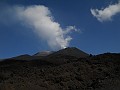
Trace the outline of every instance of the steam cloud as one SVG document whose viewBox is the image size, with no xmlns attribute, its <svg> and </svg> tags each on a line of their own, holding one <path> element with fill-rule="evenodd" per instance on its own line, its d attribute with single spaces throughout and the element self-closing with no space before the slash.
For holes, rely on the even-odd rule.
<svg viewBox="0 0 120 90">
<path fill-rule="evenodd" d="M 68 47 L 70 42 L 72 39 L 73 38 L 69 35 L 68 35 L 73 29 L 73 31 L 77 31 L 76 27 L 74 26 L 66 26 L 66 28 L 64 29 L 61 27 L 59 23 L 54 21 L 54 17 L 52 16 L 51 12 L 48 7 L 46 7 L 42 5 L 35 5 L 31 6 L 26 6 L 28 7 L 20 6 L 16 6 L 10 7 L 12 8 L 7 11 L 12 12 L 12 17 L 15 16 L 17 20 L 22 21 L 26 26 L 31 28 L 40 38 L 41 39 L 42 39 L 46 40 L 49 46 L 53 49 L 62 49 Z"/>
<path fill-rule="evenodd" d="M 28 26 L 32 26 L 32 27 L 35 32 L 36 33 L 40 36 L 38 37 L 45 39 L 50 47 L 53 48 L 62 48 L 60 49 L 66 48 L 69 44 L 69 43 L 72 39 L 72 37 L 67 34 L 70 32 L 72 31 L 70 30 L 76 30 L 74 31 L 78 30 L 74 27 L 76 26 L 67 26 L 67 28 L 65 29 L 62 28 L 58 22 L 55 22 L 53 16 L 52 16 L 50 11 L 49 8 L 46 7 L 41 5 L 33 5 L 35 6 L 23 7 L 16 7 L 16 11 L 18 16 L 20 20 L 24 21 Z"/>
<path fill-rule="evenodd" d="M 97 18 L 100 22 L 111 20 L 112 20 L 112 17 L 117 14 L 120 13 L 120 0 L 118 3 L 111 5 L 109 5 L 109 6 L 105 8 L 100 10 L 96 9 L 91 9 L 91 12 L 93 16 Z"/>
</svg>

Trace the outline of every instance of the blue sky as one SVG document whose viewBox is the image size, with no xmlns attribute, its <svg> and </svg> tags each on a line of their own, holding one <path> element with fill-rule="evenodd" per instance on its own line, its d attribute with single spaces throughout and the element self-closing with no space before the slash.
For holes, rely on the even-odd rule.
<svg viewBox="0 0 120 90">
<path fill-rule="evenodd" d="M 13 0 L 1 0 L 0 3 L 0 54 L 0 58 L 4 58 L 11 57 L 23 54 L 31 54 L 31 55 L 39 51 L 50 50 L 56 50 L 62 48 L 60 47 L 65 47 L 69 46 L 72 47 L 76 47 L 90 54 L 98 54 L 108 52 L 113 52 L 120 53 L 120 8 L 119 1 L 117 0 L 65 0 Z M 34 20 L 32 19 L 36 19 L 37 15 L 37 14 L 41 16 L 40 17 L 38 16 L 38 22 L 42 19 L 41 17 L 43 16 L 44 17 L 48 19 L 48 20 L 43 22 L 47 28 L 44 28 L 41 24 L 41 26 Z M 51 23 L 55 23 L 55 27 L 52 32 L 59 32 L 60 36 L 56 35 L 51 37 L 50 35 L 52 35 L 51 31 L 47 29 L 51 28 L 49 25 L 48 21 L 50 22 Z M 25 11 L 27 11 L 33 13 L 30 17 Z M 43 14 L 44 10 L 48 9 L 48 11 L 46 11 L 47 15 Z M 54 19 L 49 19 L 49 13 L 49 11 L 51 15 L 50 16 Z M 17 16 L 19 12 L 20 12 L 19 20 Z M 54 38 L 60 39 L 58 41 L 54 40 Z M 20 8 L 21 10 L 20 11 L 17 9 L 15 8 Z M 57 28 L 61 29 L 57 31 L 56 27 Z M 66 30 L 70 30 L 66 33 L 65 32 Z M 57 44 L 52 44 L 57 41 Z M 43 28 L 43 33 L 42 33 L 41 29 Z M 38 26 L 37 27 L 34 25 L 38 24 Z M 61 42 L 65 42 L 62 45 Z M 30 11 L 31 9 L 28 8 L 34 8 Z M 49 31 L 46 35 L 47 30 Z M 39 8 L 37 11 L 36 8 Z M 41 11 L 39 11 L 40 8 Z M 22 15 L 20 14 L 23 13 Z"/>
</svg>

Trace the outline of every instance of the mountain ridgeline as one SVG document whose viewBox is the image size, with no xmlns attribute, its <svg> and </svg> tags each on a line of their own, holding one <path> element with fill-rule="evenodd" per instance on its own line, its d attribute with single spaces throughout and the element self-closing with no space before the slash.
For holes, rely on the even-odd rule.
<svg viewBox="0 0 120 90">
<path fill-rule="evenodd" d="M 107 53 L 96 55 L 90 55 L 74 47 L 70 47 L 57 51 L 47 51 L 39 52 L 33 55 L 29 55 L 27 54 L 14 57 L 6 59 L 0 61 L 0 90 L 107 90 L 120 90 L 120 54 L 118 53 Z"/>
</svg>

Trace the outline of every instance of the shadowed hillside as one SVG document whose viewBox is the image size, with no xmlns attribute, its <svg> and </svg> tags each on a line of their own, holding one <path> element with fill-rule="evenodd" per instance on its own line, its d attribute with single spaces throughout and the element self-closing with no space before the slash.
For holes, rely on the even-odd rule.
<svg viewBox="0 0 120 90">
<path fill-rule="evenodd" d="M 112 53 L 106 53 L 94 56 L 88 54 L 76 48 L 67 48 L 53 53 L 47 56 L 42 57 L 38 56 L 34 56 L 24 55 L 8 59 L 5 60 L 0 62 L 0 90 L 120 90 L 120 54 Z"/>
</svg>

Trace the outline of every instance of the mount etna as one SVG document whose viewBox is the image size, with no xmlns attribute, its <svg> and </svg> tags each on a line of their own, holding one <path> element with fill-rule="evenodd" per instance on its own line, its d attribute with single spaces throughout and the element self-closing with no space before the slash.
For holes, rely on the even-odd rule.
<svg viewBox="0 0 120 90">
<path fill-rule="evenodd" d="M 107 53 L 96 55 L 94 55 L 88 54 L 74 47 L 70 47 L 57 51 L 47 51 L 39 52 L 33 55 L 29 55 L 27 54 L 14 57 L 6 59 L 1 60 L 0 63 L 0 90 L 120 90 L 120 53 Z"/>
</svg>

